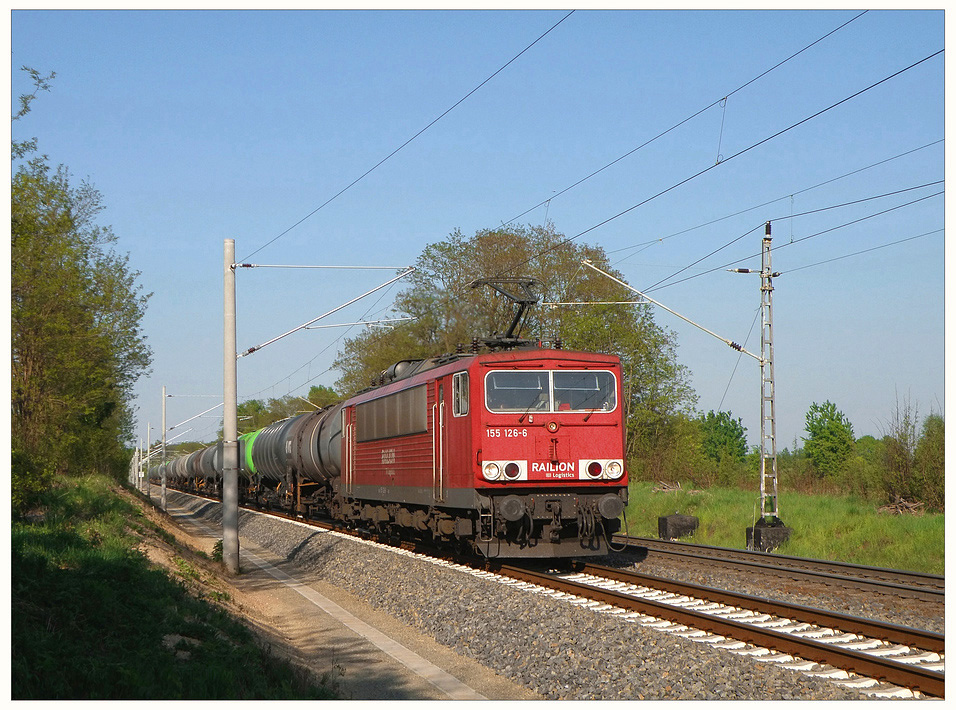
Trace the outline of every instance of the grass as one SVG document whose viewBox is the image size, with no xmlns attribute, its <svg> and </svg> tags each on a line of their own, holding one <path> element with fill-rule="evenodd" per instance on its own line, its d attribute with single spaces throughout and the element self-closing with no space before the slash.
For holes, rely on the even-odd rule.
<svg viewBox="0 0 956 710">
<path fill-rule="evenodd" d="M 141 535 L 152 527 L 140 510 L 113 492 L 107 479 L 94 477 L 63 482 L 51 492 L 43 507 L 29 520 L 12 523 L 12 699 L 327 699 L 335 696 L 287 664 L 272 657 L 259 647 L 248 629 L 210 600 L 194 597 L 183 582 L 200 574 L 184 559 L 177 558 L 175 576 L 153 567 L 137 549 Z"/>
<path fill-rule="evenodd" d="M 774 551 L 779 554 L 849 562 L 859 564 L 940 574 L 944 574 L 944 516 L 940 514 L 908 515 L 900 516 L 877 512 L 877 505 L 859 498 L 781 492 L 779 499 L 780 518 L 792 531 L 790 540 Z M 713 488 L 700 491 L 654 491 L 655 483 L 631 482 L 626 513 L 630 535 L 658 537 L 658 517 L 677 512 L 698 517 L 700 526 L 690 542 L 741 549 L 746 547 L 746 528 L 752 526 L 759 509 L 759 492 L 727 488 Z"/>
</svg>

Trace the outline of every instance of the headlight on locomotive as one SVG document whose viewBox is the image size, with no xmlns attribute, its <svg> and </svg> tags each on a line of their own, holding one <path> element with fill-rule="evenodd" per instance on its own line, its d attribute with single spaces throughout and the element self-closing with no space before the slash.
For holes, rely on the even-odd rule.
<svg viewBox="0 0 956 710">
<path fill-rule="evenodd" d="M 607 476 L 612 479 L 617 479 L 622 476 L 624 471 L 622 463 L 618 461 L 610 461 L 606 469 Z"/>
<path fill-rule="evenodd" d="M 598 479 L 602 477 L 603 467 L 601 463 L 597 461 L 593 461 L 588 464 L 586 471 L 589 477 L 593 479 Z"/>
<path fill-rule="evenodd" d="M 526 461 L 515 461 L 499 460 L 497 461 L 483 461 L 481 464 L 481 473 L 486 481 L 503 482 L 528 481 L 528 466 Z"/>
<path fill-rule="evenodd" d="M 482 472 L 485 478 L 491 481 L 496 480 L 500 477 L 501 473 L 500 467 L 495 462 L 488 462 L 483 467 Z"/>
</svg>

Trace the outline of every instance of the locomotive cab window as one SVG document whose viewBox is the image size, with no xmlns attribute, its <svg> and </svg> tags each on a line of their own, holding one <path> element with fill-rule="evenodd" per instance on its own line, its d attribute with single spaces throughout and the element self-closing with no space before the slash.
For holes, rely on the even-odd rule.
<svg viewBox="0 0 956 710">
<path fill-rule="evenodd" d="M 492 371 L 486 377 L 486 400 L 489 411 L 498 412 L 547 411 L 550 407 L 550 373 L 537 371 Z"/>
<path fill-rule="evenodd" d="M 613 411 L 616 407 L 616 379 L 612 372 L 600 370 L 562 371 L 551 372 L 510 370 L 489 372 L 485 380 L 485 398 L 487 410 L 497 413 L 518 412 L 603 411 Z"/>
<path fill-rule="evenodd" d="M 453 374 L 453 412 L 454 416 L 458 417 L 467 415 L 469 411 L 469 379 L 468 372 L 461 372 Z"/>
<path fill-rule="evenodd" d="M 553 372 L 554 409 L 558 411 L 567 410 L 595 410 L 612 411 L 616 406 L 616 388 L 613 374 L 605 371 L 585 371 L 565 372 Z"/>
</svg>

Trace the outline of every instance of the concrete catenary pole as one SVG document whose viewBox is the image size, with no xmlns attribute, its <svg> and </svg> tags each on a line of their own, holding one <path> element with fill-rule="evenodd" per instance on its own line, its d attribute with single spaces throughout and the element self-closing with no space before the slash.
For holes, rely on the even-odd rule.
<svg viewBox="0 0 956 710">
<path fill-rule="evenodd" d="M 147 426 L 146 450 L 145 463 L 143 469 L 143 479 L 140 485 L 140 491 L 145 494 L 146 497 L 149 498 L 149 479 L 148 474 L 150 459 L 150 453 L 151 445 L 150 441 L 151 433 L 151 425 L 149 422 Z"/>
<path fill-rule="evenodd" d="M 223 426 L 223 559 L 226 569 L 233 574 L 239 574 L 238 501 L 238 451 L 236 317 L 235 266 L 235 240 L 226 238 L 224 245 L 224 349 L 223 361 L 224 371 L 223 379 L 224 413 Z"/>
<path fill-rule="evenodd" d="M 164 384 L 162 392 L 162 443 L 161 462 L 160 466 L 161 470 L 161 508 L 165 513 L 167 510 L 166 463 L 166 445 L 167 431 L 166 408 L 166 387 Z"/>
</svg>

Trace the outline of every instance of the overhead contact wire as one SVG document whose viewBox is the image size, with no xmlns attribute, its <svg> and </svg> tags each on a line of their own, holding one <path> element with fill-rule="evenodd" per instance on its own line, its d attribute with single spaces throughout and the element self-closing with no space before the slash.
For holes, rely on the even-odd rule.
<svg viewBox="0 0 956 710">
<path fill-rule="evenodd" d="M 795 240 L 776 248 L 777 251 L 801 242 L 847 227 L 929 199 L 942 195 L 944 190 L 936 193 L 851 221 Z M 740 263 L 749 259 L 759 257 L 761 253 L 757 253 L 728 263 L 670 283 L 665 284 L 654 288 L 666 288 Z"/>
<path fill-rule="evenodd" d="M 868 11 L 865 10 L 841 25 L 743 84 L 735 89 L 650 139 L 569 186 L 507 221 L 502 222 L 500 226 L 511 224 L 525 215 L 561 195 L 569 191 L 671 132 L 722 102 L 726 102 L 728 98 L 742 90 L 832 35 L 857 19 Z"/>
<path fill-rule="evenodd" d="M 832 205 L 782 217 L 774 218 L 770 220 L 772 222 L 820 213 L 831 210 L 864 203 L 870 201 L 932 186 L 941 184 L 945 181 L 936 181 L 921 185 L 902 189 L 883 194 L 860 199 L 835 205 Z M 676 272 L 652 285 L 644 290 L 651 290 L 672 279 L 680 274 L 732 245 L 763 226 L 768 220 L 764 220 L 754 228 L 735 238 Z M 791 240 L 790 244 L 801 240 Z"/>
<path fill-rule="evenodd" d="M 613 254 L 634 249 L 638 250 L 615 263 L 621 263 L 649 246 L 663 241 L 746 213 L 775 203 L 779 201 L 805 193 L 906 156 L 937 144 L 942 143 L 945 139 L 940 139 L 860 168 L 777 198 L 738 211 L 670 234 L 662 237 L 608 251 L 607 254 Z"/>
<path fill-rule="evenodd" d="M 348 185 L 309 213 L 304 217 L 243 259 L 245 260 L 267 247 L 292 230 L 307 220 L 371 173 L 443 118 L 529 50 L 573 14 L 574 10 L 572 10 L 551 27 L 492 74 L 427 125 Z"/>
<path fill-rule="evenodd" d="M 682 186 L 720 166 L 725 164 L 835 108 L 942 54 L 945 50 L 941 49 L 852 94 L 751 145 L 737 152 L 719 163 L 713 164 L 628 208 L 574 235 L 563 240 L 525 261 L 514 265 L 509 271 L 524 265 L 533 259 L 574 241 L 587 234 Z"/>
</svg>

